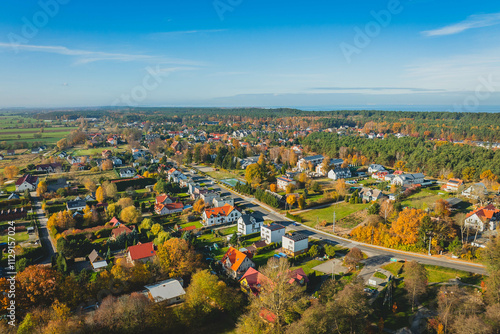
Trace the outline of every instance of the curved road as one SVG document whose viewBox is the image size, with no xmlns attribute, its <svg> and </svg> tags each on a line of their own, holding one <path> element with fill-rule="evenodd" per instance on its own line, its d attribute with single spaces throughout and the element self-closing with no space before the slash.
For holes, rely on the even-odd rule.
<svg viewBox="0 0 500 334">
<path fill-rule="evenodd" d="M 356 247 L 368 254 L 371 260 L 378 263 L 388 262 L 391 258 L 395 258 L 399 260 L 413 260 L 423 264 L 433 265 L 451 268 L 483 275 L 487 274 L 485 267 L 479 264 L 456 260 L 441 256 L 430 256 L 422 254 L 401 251 L 358 242 L 340 237 L 300 224 L 294 225 L 295 222 L 277 212 L 272 208 L 265 205 L 259 202 L 254 198 L 241 195 L 224 186 L 220 186 L 214 183 L 214 190 L 229 191 L 237 204 L 244 205 L 259 214 L 287 227 L 287 229 L 292 229 L 308 235 L 310 237 L 319 239 L 348 248 Z M 204 171 L 209 171 L 214 170 L 210 167 L 196 166 L 194 168 Z M 206 178 L 195 174 L 190 175 L 195 179 Z M 210 181 L 216 181 L 212 177 L 207 177 Z"/>
</svg>

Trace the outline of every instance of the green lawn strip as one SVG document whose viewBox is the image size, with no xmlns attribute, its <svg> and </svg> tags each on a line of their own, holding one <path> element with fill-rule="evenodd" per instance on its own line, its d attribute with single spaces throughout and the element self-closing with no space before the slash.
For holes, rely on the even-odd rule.
<svg viewBox="0 0 500 334">
<path fill-rule="evenodd" d="M 383 279 L 387 279 L 387 276 L 384 274 L 380 272 L 375 272 L 373 276 L 377 278 Z"/>
<path fill-rule="evenodd" d="M 13 236 L 10 237 L 14 238 L 17 243 L 23 242 L 29 239 L 29 237 L 28 232 L 21 232 L 17 233 Z M 9 235 L 7 234 L 0 236 L 0 243 L 7 242 L 9 241 Z"/>
<path fill-rule="evenodd" d="M 198 229 L 203 227 L 202 223 L 199 221 L 195 222 L 188 222 L 180 225 L 181 228 L 185 228 L 186 227 L 195 225 L 197 229 Z"/>
</svg>

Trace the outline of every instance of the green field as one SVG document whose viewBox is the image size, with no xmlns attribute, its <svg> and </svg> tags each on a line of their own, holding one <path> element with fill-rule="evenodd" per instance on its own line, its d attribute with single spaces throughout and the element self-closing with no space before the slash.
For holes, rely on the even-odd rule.
<svg viewBox="0 0 500 334">
<path fill-rule="evenodd" d="M 445 199 L 451 196 L 437 189 L 424 188 L 421 191 L 410 196 L 402 202 L 402 205 L 418 209 L 432 208 L 438 199 Z M 444 193 L 443 195 L 439 195 L 439 193 Z"/>
<path fill-rule="evenodd" d="M 77 129 L 77 127 L 45 127 L 43 133 L 41 133 L 42 138 L 34 138 L 34 134 L 40 133 L 40 128 L 28 128 L 10 129 L 0 128 L 0 141 L 22 141 L 29 142 L 38 141 L 46 143 L 54 143 L 70 134 L 71 131 Z"/>
<path fill-rule="evenodd" d="M 424 265 L 428 273 L 428 283 L 440 283 L 447 282 L 451 279 L 459 278 L 464 283 L 470 284 L 479 285 L 483 279 L 482 275 L 473 274 L 468 272 L 445 267 L 436 266 L 430 265 Z M 399 270 L 405 264 L 402 262 L 394 262 L 384 266 L 383 268 L 387 270 L 396 276 Z M 404 278 L 404 272 L 399 276 Z"/>
<path fill-rule="evenodd" d="M 317 260 L 310 260 L 297 266 L 292 267 L 291 270 L 296 270 L 294 269 L 302 268 L 304 271 L 306 275 L 307 275 L 311 274 L 314 270 L 311 269 L 313 268 L 320 264 L 324 262 L 325 261 Z"/>
<path fill-rule="evenodd" d="M 71 155 L 78 156 L 84 155 L 93 156 L 97 155 L 101 156 L 102 151 L 110 149 L 113 153 L 121 153 L 127 151 L 126 145 L 119 145 L 117 149 L 108 147 L 97 148 L 85 149 L 77 149 L 72 152 L 71 153 L 70 151 Z"/>
<path fill-rule="evenodd" d="M 299 214 L 305 224 L 313 227 L 317 221 L 327 220 L 328 222 L 332 222 L 333 218 L 333 212 L 335 211 L 337 221 L 346 217 L 354 213 L 365 209 L 371 205 L 369 204 L 351 204 L 344 202 L 340 202 L 325 208 L 319 209 L 313 209 L 308 211 L 304 213 Z"/>
</svg>

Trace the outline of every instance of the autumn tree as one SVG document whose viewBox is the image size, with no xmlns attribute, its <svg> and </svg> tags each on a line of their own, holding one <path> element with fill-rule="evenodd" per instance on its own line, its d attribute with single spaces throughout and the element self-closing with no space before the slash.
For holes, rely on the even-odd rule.
<svg viewBox="0 0 500 334">
<path fill-rule="evenodd" d="M 17 285 L 16 298 L 23 309 L 28 309 L 34 306 L 48 306 L 53 302 L 57 295 L 57 286 L 61 276 L 57 271 L 49 267 L 38 265 L 34 265 L 28 267 L 17 275 L 16 279 Z"/>
<path fill-rule="evenodd" d="M 443 217 L 449 217 L 451 213 L 450 206 L 450 204 L 444 200 L 442 199 L 438 199 L 435 204 L 435 208 L 434 210 L 437 215 Z"/>
<path fill-rule="evenodd" d="M 105 197 L 108 198 L 115 198 L 117 194 L 117 188 L 116 184 L 108 181 L 104 181 L 102 185 L 104 192 Z"/>
<path fill-rule="evenodd" d="M 405 208 L 399 215 L 396 221 L 392 222 L 391 231 L 395 236 L 401 244 L 407 245 L 411 245 L 416 243 L 418 239 L 418 232 L 422 219 L 427 215 L 421 209 Z"/>
<path fill-rule="evenodd" d="M 4 175 L 7 179 L 11 179 L 15 177 L 19 174 L 19 168 L 16 166 L 12 165 L 4 168 Z"/>
<path fill-rule="evenodd" d="M 102 186 L 99 186 L 96 191 L 96 199 L 99 203 L 103 203 L 105 198 L 104 190 L 103 190 Z"/>
<path fill-rule="evenodd" d="M 133 206 L 134 206 L 134 201 L 129 197 L 122 197 L 124 198 L 120 198 L 116 203 L 122 210 L 128 207 Z"/>
<path fill-rule="evenodd" d="M 204 210 L 205 208 L 205 204 L 204 200 L 200 198 L 200 199 L 197 200 L 193 206 L 193 210 L 201 214 Z"/>
<path fill-rule="evenodd" d="M 405 276 L 404 281 L 404 287 L 407 293 L 409 301 L 410 301 L 413 309 L 414 309 L 415 304 L 422 295 L 425 294 L 427 287 L 427 271 L 424 266 L 415 261 L 410 261 L 405 263 L 404 268 L 404 272 Z"/>
<path fill-rule="evenodd" d="M 209 270 L 200 270 L 192 276 L 191 282 L 186 292 L 186 299 L 185 306 L 189 314 L 192 319 L 202 319 L 209 316 L 214 312 L 226 312 L 230 314 L 235 314 L 242 305 L 242 299 L 240 294 L 234 289 L 229 287 L 215 275 L 211 274 Z"/>
<path fill-rule="evenodd" d="M 394 164 L 394 168 L 397 170 L 404 171 L 406 171 L 406 162 L 400 160 L 398 161 Z"/>
<path fill-rule="evenodd" d="M 40 181 L 37 187 L 36 193 L 37 191 L 37 196 L 41 197 L 44 193 L 45 194 L 48 188 L 47 183 L 45 180 L 41 180 L 43 181 Z"/>
<path fill-rule="evenodd" d="M 107 159 L 103 161 L 101 165 L 101 169 L 104 171 L 112 170 L 113 168 L 113 162 L 109 159 Z"/>
<path fill-rule="evenodd" d="M 245 180 L 250 184 L 255 185 L 259 185 L 261 184 L 263 180 L 262 169 L 262 165 L 255 163 L 256 164 L 251 164 L 246 168 L 245 175 Z"/>
<path fill-rule="evenodd" d="M 304 195 L 300 195 L 299 199 L 298 200 L 298 205 L 301 210 L 305 208 L 306 201 Z"/>
<path fill-rule="evenodd" d="M 303 294 L 298 284 L 290 284 L 290 266 L 286 258 L 270 258 L 265 266 L 262 267 L 260 271 L 267 279 L 262 280 L 259 296 L 252 298 L 249 313 L 240 318 L 238 326 L 238 332 L 243 333 L 248 333 L 256 330 L 252 326 L 256 323 L 251 319 L 257 316 L 264 310 L 270 314 L 275 319 L 273 324 L 264 324 L 265 332 L 281 333 L 286 325 L 288 319 L 292 318 L 296 312 L 296 308 L 302 304 Z"/>
<path fill-rule="evenodd" d="M 158 261 L 163 272 L 170 277 L 174 277 L 185 276 L 195 271 L 201 267 L 201 256 L 195 252 L 194 248 L 186 240 L 178 238 L 172 238 L 158 246 L 157 255 Z"/>
<path fill-rule="evenodd" d="M 270 191 L 275 192 L 277 192 L 277 185 L 274 183 L 270 185 Z"/>
<path fill-rule="evenodd" d="M 336 181 L 335 188 L 338 194 L 342 196 L 345 196 L 347 193 L 348 189 L 344 179 L 341 179 Z"/>
<path fill-rule="evenodd" d="M 295 195 L 288 195 L 286 199 L 287 204 L 288 204 L 290 209 L 292 209 L 294 204 L 295 204 L 296 200 L 296 199 Z"/>
<path fill-rule="evenodd" d="M 346 255 L 344 259 L 345 264 L 351 269 L 355 267 L 363 258 L 363 254 L 359 248 L 355 247 L 353 247 Z"/>
<path fill-rule="evenodd" d="M 136 208 L 133 206 L 129 206 L 122 210 L 120 214 L 120 220 L 127 223 L 138 223 L 142 215 L 140 211 Z"/>
<path fill-rule="evenodd" d="M 56 145 L 57 145 L 58 149 L 61 150 L 62 150 L 68 147 L 68 142 L 66 138 L 63 138 L 59 140 Z"/>
<path fill-rule="evenodd" d="M 292 183 L 291 183 L 287 185 L 285 190 L 286 194 L 290 194 L 293 193 L 294 189 L 295 191 L 295 185 Z"/>
<path fill-rule="evenodd" d="M 87 177 L 83 179 L 83 184 L 87 190 L 91 192 L 95 192 L 97 188 L 95 183 L 92 179 Z"/>
</svg>

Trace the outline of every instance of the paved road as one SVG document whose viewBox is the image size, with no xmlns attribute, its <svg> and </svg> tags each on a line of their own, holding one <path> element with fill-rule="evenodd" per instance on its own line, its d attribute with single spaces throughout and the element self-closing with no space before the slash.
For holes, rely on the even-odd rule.
<svg viewBox="0 0 500 334">
<path fill-rule="evenodd" d="M 39 232 L 39 236 L 44 249 L 47 255 L 41 260 L 40 260 L 39 264 L 51 264 L 52 257 L 56 252 L 56 248 L 51 237 L 50 236 L 47 227 L 47 223 L 48 219 L 45 216 L 42 209 L 40 200 L 37 196 L 36 192 L 31 193 L 33 204 L 33 208 L 40 223 Z"/>
<path fill-rule="evenodd" d="M 213 188 L 229 194 L 235 199 L 235 203 L 252 210 L 257 214 L 279 223 L 286 227 L 305 234 L 313 238 L 324 240 L 332 244 L 349 248 L 356 247 L 369 255 L 372 261 L 379 263 L 389 262 L 391 258 L 395 258 L 399 260 L 413 260 L 423 264 L 442 266 L 459 270 L 480 274 L 486 274 L 485 266 L 461 261 L 457 261 L 448 258 L 400 251 L 362 243 L 347 239 L 335 236 L 301 224 L 294 225 L 294 222 L 270 208 L 255 200 L 255 198 L 245 196 L 238 194 L 227 188 L 214 184 Z M 201 170 L 213 170 L 210 167 L 194 166 Z M 192 174 L 193 179 L 203 179 L 205 178 L 197 174 Z M 215 180 L 209 177 L 209 180 L 213 181 Z"/>
</svg>

